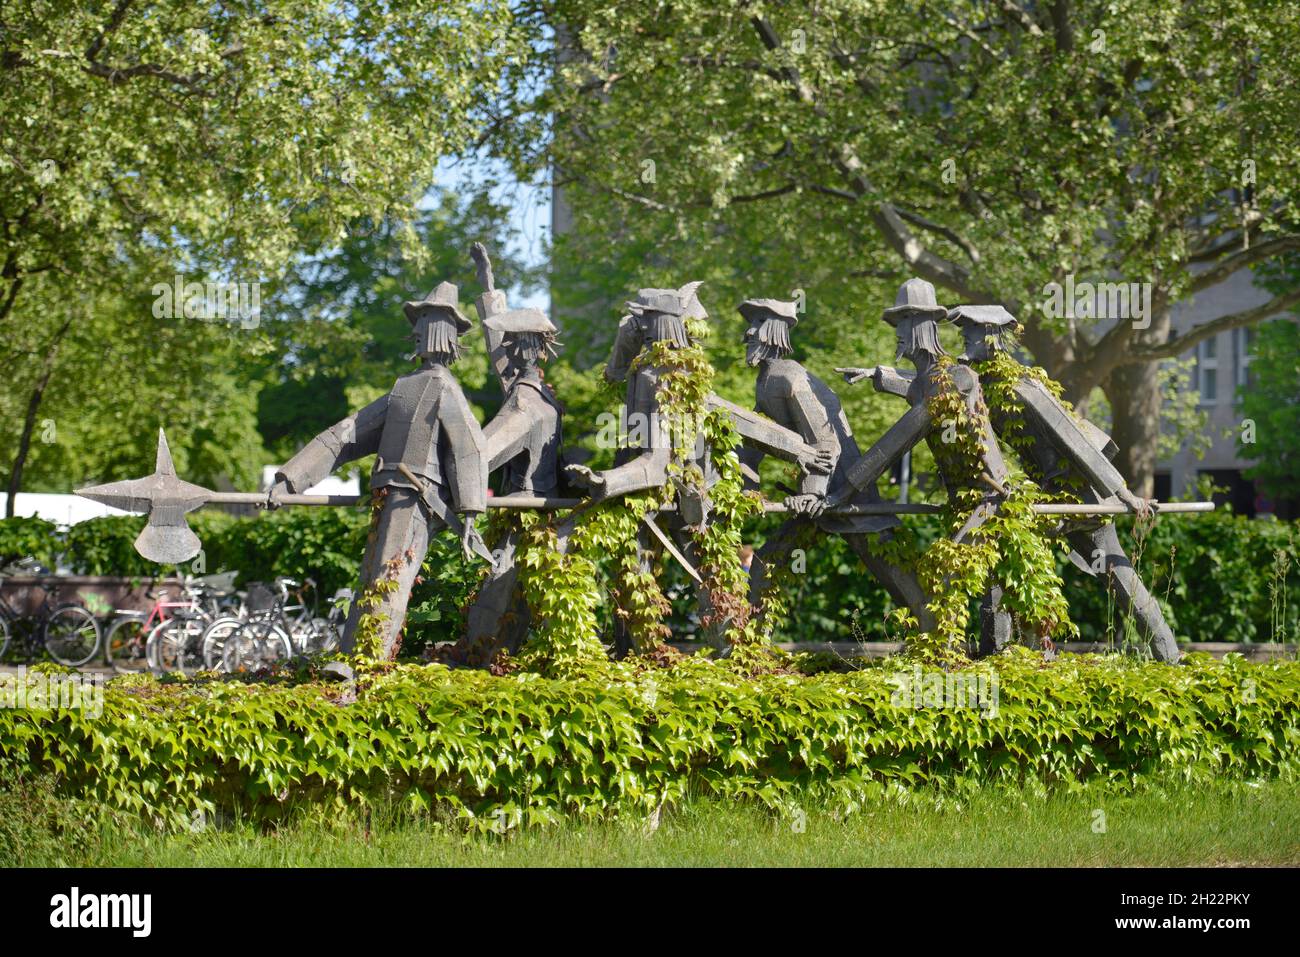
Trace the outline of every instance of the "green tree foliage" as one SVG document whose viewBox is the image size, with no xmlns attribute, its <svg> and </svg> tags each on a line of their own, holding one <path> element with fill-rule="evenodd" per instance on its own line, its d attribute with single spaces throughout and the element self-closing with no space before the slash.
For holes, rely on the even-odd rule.
<svg viewBox="0 0 1300 957">
<path fill-rule="evenodd" d="M 233 323 L 191 320 L 154 315 L 151 282 L 166 267 L 161 257 L 149 256 L 146 262 L 121 262 L 114 285 L 77 284 L 84 294 L 66 300 L 58 284 L 46 276 L 26 285 L 21 313 L 29 307 L 46 311 L 40 326 L 58 339 L 46 354 L 49 362 L 16 362 L 0 387 L 0 460 L 13 463 L 21 448 L 30 412 L 32 429 L 22 476 L 23 489 L 66 492 L 78 486 L 152 472 L 158 428 L 166 426 L 177 469 L 191 481 L 255 483 L 265 455 L 253 419 L 259 385 L 250 375 L 257 357 L 271 349 L 264 336 Z M 8 346 L 25 345 L 28 355 L 41 353 L 42 342 L 23 338 L 34 331 L 30 323 L 16 321 Z M 33 389 L 41 388 L 39 408 L 32 408 Z"/>
<path fill-rule="evenodd" d="M 1278 499 L 1300 499 L 1300 322 L 1283 320 L 1269 323 L 1260 328 L 1254 341 L 1250 386 L 1239 388 L 1240 409 L 1250 427 L 1249 436 L 1246 428 L 1241 429 L 1237 437 L 1241 456 L 1256 460 L 1247 474 L 1260 482 L 1268 494 Z"/>
<path fill-rule="evenodd" d="M 437 161 L 469 143 L 492 115 L 505 61 L 523 62 L 529 52 L 505 3 L 397 1 L 344 7 L 326 0 L 257 0 L 237 6 L 116 1 L 82 5 L 50 1 L 0 7 L 0 350 L 5 368 L 3 444 L 11 493 L 23 485 L 23 471 L 45 418 L 61 425 L 94 417 L 93 441 L 133 447 L 138 439 L 108 412 L 71 395 L 58 416 L 41 413 L 76 369 L 88 389 L 134 391 L 146 410 L 188 376 L 201 383 L 212 415 L 195 425 L 205 436 L 177 443 L 196 457 L 191 474 L 225 471 L 244 477 L 231 458 L 215 450 L 256 440 L 246 426 L 255 396 L 236 368 L 251 350 L 244 342 L 222 351 L 190 322 L 151 323 L 138 305 L 154 286 L 182 273 L 187 279 L 268 283 L 300 255 L 334 247 L 356 220 L 393 221 L 415 260 L 425 257 L 412 223 Z M 96 350 L 125 346 L 129 338 L 154 354 L 152 362 L 137 353 L 97 378 Z M 116 296 L 123 300 L 101 320 L 97 308 Z M 53 480 L 33 465 L 43 486 Z"/>
<path fill-rule="evenodd" d="M 257 422 L 268 445 L 284 459 L 316 433 L 390 388 L 396 378 L 410 369 L 411 331 L 402 311 L 403 301 L 421 298 L 440 281 L 449 280 L 460 286 L 463 309 L 473 316 L 471 301 L 480 293 L 469 251 L 472 242 L 484 241 L 492 255 L 496 284 L 518 296 L 535 288 L 540 275 L 515 256 L 517 234 L 508 224 L 508 211 L 490 199 L 491 183 L 481 183 L 472 194 L 462 196 L 440 189 L 410 225 L 392 219 L 359 222 L 340 245 L 294 264 L 273 297 L 267 331 L 276 347 L 264 354 L 261 376 L 266 382 L 258 397 Z M 462 340 L 463 355 L 455 370 L 470 400 L 486 414 L 497 409 L 502 397 L 494 376 L 489 379 L 485 347 L 477 330 Z M 413 232 L 423 255 L 414 258 L 404 244 L 407 232 Z"/>
<path fill-rule="evenodd" d="M 1028 326 L 1027 347 L 1079 404 L 1101 386 L 1111 401 L 1124 470 L 1144 488 L 1153 474 L 1160 396 L 1157 361 L 1182 354 L 1210 333 L 1255 322 L 1300 300 L 1294 284 L 1262 308 L 1225 312 L 1187 332 L 1171 335 L 1170 306 L 1300 245 L 1295 204 L 1300 115 L 1294 108 L 1292 65 L 1300 36 L 1300 11 L 1261 0 L 1219 0 L 1187 7 L 1154 0 L 989 4 L 981 0 L 929 3 L 865 0 L 738 6 L 703 1 L 618 7 L 601 0 L 558 0 L 545 8 L 557 45 L 556 81 L 532 105 L 554 115 L 553 137 L 512 144 L 526 170 L 551 164 L 582 231 L 644 263 L 646 279 L 710 279 L 722 293 L 722 315 L 743 296 L 784 294 L 796 285 L 808 292 L 807 348 L 835 347 L 839 364 L 854 357 L 864 325 L 872 327 L 893 286 L 912 272 L 931 280 L 957 301 L 1007 303 Z M 1151 284 L 1150 325 L 1044 315 L 1045 284 L 1071 274 L 1080 282 L 1112 279 Z M 599 290 L 602 252 L 577 270 Z"/>
</svg>

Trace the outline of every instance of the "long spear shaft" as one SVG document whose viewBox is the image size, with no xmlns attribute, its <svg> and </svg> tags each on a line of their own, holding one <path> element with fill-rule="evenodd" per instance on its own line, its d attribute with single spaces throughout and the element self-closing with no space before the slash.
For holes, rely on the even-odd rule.
<svg viewBox="0 0 1300 957">
<path fill-rule="evenodd" d="M 575 508 L 588 499 L 511 495 L 488 497 L 487 508 L 551 511 Z M 935 514 L 941 511 L 941 506 L 913 503 L 879 503 L 827 509 L 825 513 L 844 516 L 910 514 Z M 1036 504 L 1032 506 L 1035 513 L 1046 515 L 1105 515 L 1130 513 L 1129 507 L 1118 503 L 1067 503 L 1063 504 Z M 291 494 L 279 496 L 277 500 L 281 505 L 322 506 L 352 506 L 362 503 L 366 499 L 348 495 Z M 206 504 L 265 505 L 266 493 L 226 492 L 211 492 Z M 1159 514 L 1213 512 L 1216 506 L 1214 502 L 1170 502 L 1157 504 L 1156 509 Z M 764 502 L 764 512 L 783 513 L 790 511 L 784 503 Z M 673 506 L 658 508 L 658 511 L 675 511 Z"/>
<path fill-rule="evenodd" d="M 164 434 L 160 428 L 155 472 L 145 478 L 115 482 L 76 490 L 79 495 L 119 509 L 148 514 L 148 521 L 134 544 L 139 554 L 152 561 L 171 564 L 187 561 L 199 553 L 202 545 L 185 520 L 186 514 L 207 504 L 268 505 L 266 493 L 242 492 L 217 492 L 178 479 Z M 553 511 L 570 510 L 566 524 L 597 503 L 594 499 L 550 498 L 515 495 L 488 498 L 487 507 Z M 938 506 L 903 503 L 875 503 L 867 505 L 848 505 L 826 510 L 829 515 L 859 515 L 926 514 L 942 511 Z M 1077 515 L 1121 514 L 1128 510 L 1123 504 L 1046 504 L 1032 506 L 1038 514 Z M 277 504 L 313 506 L 354 506 L 363 504 L 365 499 L 350 495 L 290 494 L 276 497 Z M 1210 502 L 1159 504 L 1157 512 L 1210 512 L 1216 507 Z M 763 503 L 765 512 L 782 513 L 790 511 L 783 503 Z M 671 506 L 655 510 L 674 511 Z"/>
</svg>

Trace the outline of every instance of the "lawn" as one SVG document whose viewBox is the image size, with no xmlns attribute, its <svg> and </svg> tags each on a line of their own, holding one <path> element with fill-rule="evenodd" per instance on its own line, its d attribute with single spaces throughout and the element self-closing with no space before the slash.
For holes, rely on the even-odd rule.
<svg viewBox="0 0 1300 957">
<path fill-rule="evenodd" d="M 567 824 L 508 833 L 466 836 L 460 829 L 401 815 L 325 820 L 317 810 L 268 832 L 246 823 L 202 828 L 196 833 L 162 833 L 143 825 L 83 831 L 78 840 L 41 840 L 17 846 L 17 865 L 142 866 L 1193 866 L 1300 865 L 1300 796 L 1293 781 L 1221 782 L 1209 787 L 1144 787 L 1138 794 L 1118 795 L 1095 789 L 1045 796 L 999 789 L 977 792 L 960 799 L 918 789 L 838 817 L 822 809 L 790 809 L 783 815 L 752 806 L 697 800 L 663 812 L 655 829 L 646 820 Z"/>
</svg>

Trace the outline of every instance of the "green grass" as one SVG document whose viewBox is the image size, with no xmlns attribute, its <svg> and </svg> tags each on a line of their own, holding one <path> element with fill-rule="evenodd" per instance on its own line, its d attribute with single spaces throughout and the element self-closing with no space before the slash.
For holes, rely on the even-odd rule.
<svg viewBox="0 0 1300 957">
<path fill-rule="evenodd" d="M 1007 791 L 983 791 L 959 799 L 922 791 L 860 809 L 840 819 L 821 808 L 783 816 L 751 806 L 697 801 L 664 813 L 652 834 L 644 821 L 577 823 L 505 834 L 469 834 L 430 821 L 394 815 L 327 821 L 316 811 L 269 832 L 248 824 L 209 827 L 198 833 L 161 833 L 143 825 L 83 831 L 74 839 L 23 842 L 14 863 L 27 865 L 136 866 L 1166 866 L 1300 865 L 1300 796 L 1293 781 L 1221 782 L 1209 787 L 1146 788 L 1128 796 L 1091 791 L 1047 797 Z M 1104 812 L 1105 833 L 1099 833 L 1099 811 Z"/>
</svg>

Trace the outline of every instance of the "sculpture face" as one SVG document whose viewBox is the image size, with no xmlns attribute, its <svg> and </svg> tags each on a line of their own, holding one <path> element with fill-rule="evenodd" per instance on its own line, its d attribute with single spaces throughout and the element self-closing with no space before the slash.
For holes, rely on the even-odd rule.
<svg viewBox="0 0 1300 957">
<path fill-rule="evenodd" d="M 414 333 L 416 344 L 416 355 L 421 358 L 448 363 L 453 362 L 459 355 L 458 333 L 454 317 L 448 310 L 435 307 L 430 307 L 420 311 L 415 322 Z"/>
<path fill-rule="evenodd" d="M 690 344 L 682 317 L 670 314 L 646 310 L 639 318 L 644 342 L 668 341 L 678 348 L 684 348 Z"/>
<path fill-rule="evenodd" d="M 962 330 L 965 349 L 963 354 L 960 358 L 962 362 L 980 362 L 989 360 L 1000 351 L 1000 338 L 998 334 L 989 330 L 987 326 L 976 324 L 967 324 Z"/>
<path fill-rule="evenodd" d="M 525 332 L 509 335 L 506 340 L 506 348 L 512 368 L 520 371 L 536 367 L 550 357 L 552 351 L 544 337 L 538 333 Z"/>
<path fill-rule="evenodd" d="M 938 342 L 937 320 L 930 316 L 921 314 L 905 316 L 896 325 L 897 357 L 909 359 L 914 365 L 923 355 L 935 358 L 946 353 Z"/>
<path fill-rule="evenodd" d="M 770 361 L 782 358 L 791 354 L 792 349 L 790 345 L 787 326 L 779 318 L 747 318 L 747 327 L 743 337 L 746 363 L 753 368 L 765 361 Z"/>
</svg>

